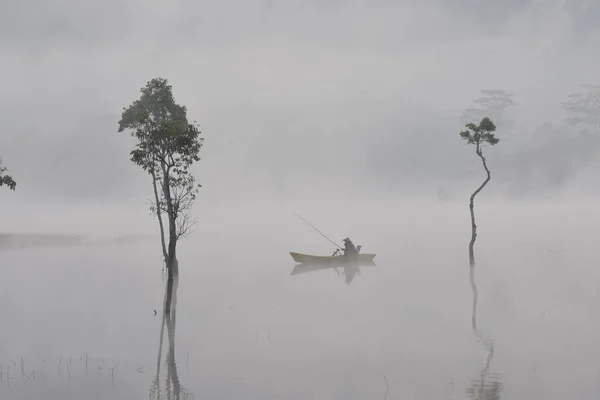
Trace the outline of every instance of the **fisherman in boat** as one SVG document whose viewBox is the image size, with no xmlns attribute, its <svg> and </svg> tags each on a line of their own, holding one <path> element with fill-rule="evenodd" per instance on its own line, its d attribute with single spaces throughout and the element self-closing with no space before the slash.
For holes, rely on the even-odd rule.
<svg viewBox="0 0 600 400">
<path fill-rule="evenodd" d="M 342 249 L 340 248 L 336 249 L 332 256 L 336 256 L 341 253 L 343 252 L 342 256 L 347 256 L 354 255 L 359 253 L 359 248 L 355 247 L 351 240 L 348 238 L 343 239 L 344 244 L 344 248 Z"/>
<path fill-rule="evenodd" d="M 346 256 L 348 256 L 357 254 L 358 252 L 356 248 L 350 239 L 348 237 L 343 240 L 344 244 L 344 249 L 343 249 L 345 257 Z"/>
</svg>

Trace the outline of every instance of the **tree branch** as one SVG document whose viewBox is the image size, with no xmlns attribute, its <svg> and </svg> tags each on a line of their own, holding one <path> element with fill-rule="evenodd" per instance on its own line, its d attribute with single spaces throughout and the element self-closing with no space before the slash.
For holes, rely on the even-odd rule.
<svg viewBox="0 0 600 400">
<path fill-rule="evenodd" d="M 5 186 L 7 186 L 9 189 L 14 191 L 16 188 L 16 181 L 9 175 L 4 175 L 7 170 L 7 168 L 6 167 L 2 165 L 2 160 L 0 157 L 0 187 Z"/>
</svg>

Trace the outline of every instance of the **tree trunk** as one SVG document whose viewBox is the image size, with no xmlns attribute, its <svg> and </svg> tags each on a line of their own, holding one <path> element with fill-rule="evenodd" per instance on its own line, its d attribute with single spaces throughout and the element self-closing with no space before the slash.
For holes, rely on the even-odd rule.
<svg viewBox="0 0 600 400">
<path fill-rule="evenodd" d="M 151 173 L 153 182 L 153 189 L 155 198 L 156 206 L 156 211 L 159 224 L 161 241 L 161 246 L 165 264 L 165 268 L 168 261 L 168 256 L 166 244 L 165 239 L 164 227 L 162 219 L 162 213 L 160 207 L 160 201 L 158 193 L 157 185 L 157 181 L 154 169 Z"/>
<path fill-rule="evenodd" d="M 475 267 L 474 246 L 477 235 L 477 228 L 475 220 L 474 207 L 474 200 L 476 196 L 487 184 L 491 180 L 491 175 L 489 170 L 487 166 L 486 160 L 482 153 L 482 151 L 479 143 L 477 142 L 476 153 L 482 161 L 483 166 L 486 172 L 487 176 L 485 180 L 471 195 L 469 204 L 471 220 L 471 239 L 469 245 L 469 259 L 471 268 Z"/>
<path fill-rule="evenodd" d="M 163 180 L 162 187 L 167 207 L 167 214 L 169 226 L 169 242 L 167 252 L 167 273 L 168 277 L 167 282 L 167 302 L 169 306 L 166 310 L 167 315 L 170 319 L 174 303 L 176 303 L 176 294 L 175 297 L 175 302 L 173 302 L 173 286 L 178 287 L 178 262 L 176 256 L 177 235 L 176 228 L 176 214 L 172 202 L 172 197 L 171 193 L 169 169 L 163 166 Z"/>
<path fill-rule="evenodd" d="M 163 168 L 163 192 L 166 202 L 167 208 L 167 212 L 169 227 L 169 239 L 168 252 L 169 264 L 173 265 L 173 262 L 176 258 L 176 246 L 177 242 L 176 221 L 176 215 L 172 201 L 171 189 L 170 184 L 170 180 L 169 169 Z"/>
<path fill-rule="evenodd" d="M 172 263 L 170 262 L 167 266 L 167 284 L 166 293 L 165 306 L 164 311 L 166 316 L 170 319 L 172 316 L 172 312 L 174 304 L 173 297 L 174 299 L 174 289 L 178 286 L 175 282 L 178 280 L 178 276 L 177 270 L 176 262 Z"/>
<path fill-rule="evenodd" d="M 477 321 L 476 317 L 478 300 L 478 292 L 475 280 L 475 276 L 474 259 L 472 264 L 470 266 L 470 282 L 472 290 L 473 297 L 472 310 L 472 329 L 475 334 L 477 331 Z M 470 250 L 470 255 L 472 258 L 472 250 Z"/>
<path fill-rule="evenodd" d="M 171 309 L 172 325 L 173 335 L 175 334 L 176 324 L 177 297 L 178 289 L 179 276 L 178 269 L 178 261 L 175 257 L 173 264 L 171 268 L 173 272 L 173 284 L 171 300 Z"/>
<path fill-rule="evenodd" d="M 180 398 L 181 389 L 175 359 L 176 306 L 177 302 L 178 276 L 178 262 L 176 254 L 176 250 L 177 242 L 176 211 L 172 202 L 172 196 L 170 184 L 170 169 L 163 163 L 161 166 L 163 177 L 161 184 L 162 193 L 163 193 L 167 208 L 166 212 L 168 221 L 169 232 L 167 245 L 160 211 L 158 211 L 162 246 L 167 273 L 167 278 L 163 309 L 163 325 L 162 330 L 166 324 L 169 342 L 167 354 L 167 395 L 170 396 L 171 384 L 173 385 L 173 389 L 176 399 Z M 153 181 L 155 197 L 158 205 L 159 198 L 155 175 L 153 175 Z M 162 331 L 161 333 L 161 348 L 162 346 Z"/>
</svg>

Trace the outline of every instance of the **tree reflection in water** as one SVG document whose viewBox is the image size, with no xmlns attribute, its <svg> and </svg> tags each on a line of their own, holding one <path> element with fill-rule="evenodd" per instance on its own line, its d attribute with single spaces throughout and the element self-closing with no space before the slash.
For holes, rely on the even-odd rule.
<svg viewBox="0 0 600 400">
<path fill-rule="evenodd" d="M 166 283 L 163 304 L 162 322 L 161 326 L 158 352 L 157 359 L 156 374 L 149 392 L 149 400 L 190 400 L 194 398 L 192 394 L 182 387 L 179 378 L 175 356 L 175 341 L 176 313 L 178 278 L 178 267 L 177 265 L 169 275 Z M 162 390 L 160 381 L 161 361 L 163 351 L 164 335 L 165 327 L 166 327 L 168 339 L 168 348 L 166 353 L 165 362 L 166 374 L 165 378 L 164 391 Z"/>
<path fill-rule="evenodd" d="M 479 378 L 472 380 L 466 390 L 466 394 L 470 399 L 477 400 L 499 400 L 501 396 L 502 385 L 501 378 L 499 375 L 489 373 L 490 368 L 494 355 L 494 345 L 492 341 L 487 339 L 481 332 L 477 325 L 477 314 L 478 292 L 475 280 L 475 264 L 470 264 L 470 282 L 473 294 L 472 315 L 472 331 L 478 342 L 482 344 L 488 353 L 486 361 L 480 372 Z"/>
</svg>

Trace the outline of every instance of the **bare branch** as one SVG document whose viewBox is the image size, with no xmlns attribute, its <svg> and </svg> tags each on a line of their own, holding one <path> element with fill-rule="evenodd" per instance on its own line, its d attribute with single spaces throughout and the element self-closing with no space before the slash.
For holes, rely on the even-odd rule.
<svg viewBox="0 0 600 400">
<path fill-rule="evenodd" d="M 191 210 L 186 210 L 186 212 L 181 213 L 176 221 L 177 227 L 177 239 L 188 236 L 195 231 L 195 229 L 197 222 L 195 215 Z"/>
</svg>

